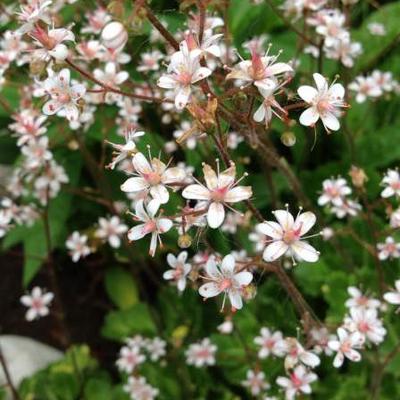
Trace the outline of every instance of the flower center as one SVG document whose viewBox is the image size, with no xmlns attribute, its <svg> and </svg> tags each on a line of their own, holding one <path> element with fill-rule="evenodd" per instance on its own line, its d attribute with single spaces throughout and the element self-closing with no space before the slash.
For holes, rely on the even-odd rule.
<svg viewBox="0 0 400 400">
<path fill-rule="evenodd" d="M 291 244 L 296 241 L 300 238 L 300 228 L 296 229 L 291 229 L 284 232 L 282 240 L 287 244 Z"/>
<path fill-rule="evenodd" d="M 228 187 L 221 187 L 214 189 L 211 193 L 211 199 L 215 201 L 216 202 L 223 202 L 227 193 L 228 189 Z"/>
<path fill-rule="evenodd" d="M 161 177 L 159 173 L 151 171 L 152 172 L 150 172 L 143 174 L 143 176 L 148 183 L 153 186 L 158 185 L 161 181 Z"/>
<path fill-rule="evenodd" d="M 157 230 L 157 225 L 155 221 L 154 220 L 150 220 L 146 222 L 143 227 L 143 232 L 146 234 L 153 232 Z"/>
<path fill-rule="evenodd" d="M 232 280 L 228 278 L 225 278 L 220 282 L 219 287 L 221 291 L 224 291 L 232 287 Z"/>
</svg>

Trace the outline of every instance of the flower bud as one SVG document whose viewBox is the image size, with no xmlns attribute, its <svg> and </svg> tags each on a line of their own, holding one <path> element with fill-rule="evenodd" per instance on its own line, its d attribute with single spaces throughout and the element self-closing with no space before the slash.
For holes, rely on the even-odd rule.
<svg viewBox="0 0 400 400">
<path fill-rule="evenodd" d="M 368 178 L 364 170 L 358 167 L 354 166 L 352 166 L 349 172 L 352 182 L 353 185 L 358 188 L 362 188 L 367 181 L 368 181 Z"/>
<path fill-rule="evenodd" d="M 294 146 L 296 142 L 296 137 L 294 133 L 289 131 L 288 132 L 284 132 L 281 136 L 281 141 L 285 146 L 290 147 Z"/>
<path fill-rule="evenodd" d="M 101 39 L 104 46 L 110 50 L 118 51 L 122 49 L 126 43 L 128 39 L 128 34 L 124 26 L 120 22 L 114 21 L 107 24 L 103 29 L 101 35 Z"/>
<path fill-rule="evenodd" d="M 186 233 L 186 234 L 181 235 L 178 239 L 178 246 L 181 248 L 185 249 L 190 247 L 192 243 L 192 239 L 190 235 Z"/>
<path fill-rule="evenodd" d="M 38 60 L 33 60 L 29 65 L 29 67 L 31 74 L 35 76 L 40 78 L 41 75 L 45 72 L 46 68 L 46 62 L 42 60 L 36 59 Z"/>
</svg>

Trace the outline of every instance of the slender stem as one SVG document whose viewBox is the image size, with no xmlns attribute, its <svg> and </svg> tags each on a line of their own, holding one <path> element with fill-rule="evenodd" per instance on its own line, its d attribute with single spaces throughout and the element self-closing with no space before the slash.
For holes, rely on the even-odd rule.
<svg viewBox="0 0 400 400">
<path fill-rule="evenodd" d="M 96 78 L 90 73 L 86 71 L 74 63 L 74 62 L 67 58 L 65 61 L 72 68 L 78 72 L 89 80 L 95 83 L 103 88 L 105 92 L 111 92 L 115 93 L 132 98 L 145 101 L 149 101 L 159 103 L 165 102 L 169 102 L 171 100 L 165 99 L 152 97 L 150 96 L 140 95 L 128 92 L 123 91 L 119 89 L 112 87 L 102 82 Z"/>
<path fill-rule="evenodd" d="M 5 358 L 0 345 L 0 363 L 2 367 L 7 384 L 11 392 L 13 400 L 20 400 L 20 397 L 13 383 Z"/>
<path fill-rule="evenodd" d="M 265 0 L 266 2 L 277 16 L 284 22 L 287 27 L 288 27 L 306 42 L 315 46 L 318 47 L 318 44 L 316 43 L 311 39 L 307 36 L 295 26 L 291 23 L 289 19 L 284 16 L 284 15 L 274 3 L 270 0 Z"/>
<path fill-rule="evenodd" d="M 157 18 L 147 4 L 143 4 L 142 7 L 145 11 L 146 12 L 146 16 L 151 23 L 166 40 L 177 52 L 179 49 L 179 44 L 176 40 Z"/>
</svg>

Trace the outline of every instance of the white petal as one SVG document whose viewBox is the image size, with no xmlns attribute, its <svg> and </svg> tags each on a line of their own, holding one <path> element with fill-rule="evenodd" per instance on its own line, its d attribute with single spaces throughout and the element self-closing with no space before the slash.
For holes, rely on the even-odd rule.
<svg viewBox="0 0 400 400">
<path fill-rule="evenodd" d="M 182 110 L 186 105 L 188 102 L 189 98 L 191 94 L 191 90 L 190 86 L 186 86 L 181 88 L 180 88 L 176 94 L 175 99 L 175 105 L 178 110 Z"/>
<path fill-rule="evenodd" d="M 338 119 L 334 114 L 330 113 L 326 113 L 326 114 L 321 115 L 321 119 L 325 127 L 330 130 L 335 131 L 339 130 L 340 126 L 339 120 Z"/>
<path fill-rule="evenodd" d="M 163 204 L 167 203 L 169 199 L 169 195 L 168 191 L 165 186 L 160 184 L 160 185 L 153 186 L 150 190 L 151 196 L 162 204 Z"/>
<path fill-rule="evenodd" d="M 299 95 L 305 102 L 310 103 L 318 96 L 318 94 L 317 90 L 313 87 L 312 86 L 304 85 L 305 86 L 300 86 L 297 91 Z"/>
<path fill-rule="evenodd" d="M 275 241 L 268 245 L 265 249 L 263 253 L 263 259 L 268 262 L 274 261 L 280 257 L 288 250 L 289 246 L 282 241 Z"/>
<path fill-rule="evenodd" d="M 344 357 L 342 353 L 340 352 L 338 352 L 335 357 L 333 362 L 333 366 L 336 368 L 338 368 L 342 366 L 344 359 Z"/>
<path fill-rule="evenodd" d="M 228 293 L 229 299 L 233 307 L 238 310 L 242 308 L 243 304 L 242 298 L 239 292 L 234 290 L 230 290 Z"/>
<path fill-rule="evenodd" d="M 182 195 L 185 199 L 204 200 L 209 200 L 209 195 L 210 193 L 208 189 L 201 185 L 197 184 L 193 184 L 188 186 L 183 190 Z"/>
<path fill-rule="evenodd" d="M 282 227 L 277 223 L 273 221 L 266 221 L 262 223 L 257 225 L 257 230 L 266 235 L 274 239 L 281 239 L 283 235 Z"/>
<path fill-rule="evenodd" d="M 173 226 L 173 222 L 169 219 L 165 218 L 160 218 L 157 223 L 159 232 L 162 233 L 168 232 L 172 227 Z"/>
<path fill-rule="evenodd" d="M 299 259 L 302 260 L 309 262 L 315 262 L 317 261 L 319 257 L 319 253 L 310 245 L 307 242 L 303 241 L 296 241 L 295 243 L 291 244 L 291 248 Z"/>
<path fill-rule="evenodd" d="M 221 265 L 221 270 L 224 274 L 231 275 L 233 274 L 235 267 L 235 258 L 230 253 L 223 258 Z"/>
<path fill-rule="evenodd" d="M 294 219 L 292 215 L 286 210 L 277 210 L 273 212 L 274 217 L 275 217 L 282 228 L 282 229 L 286 231 L 292 228 L 294 223 Z"/>
<path fill-rule="evenodd" d="M 215 202 L 214 202 L 210 204 L 207 214 L 207 221 L 209 226 L 214 229 L 219 227 L 223 223 L 225 216 L 225 210 L 223 204 Z"/>
<path fill-rule="evenodd" d="M 316 217 L 314 213 L 310 212 L 304 212 L 297 217 L 294 225 L 298 228 L 301 227 L 300 234 L 301 236 L 307 233 L 314 225 L 316 221 Z"/>
<path fill-rule="evenodd" d="M 132 228 L 128 231 L 127 236 L 130 241 L 134 241 L 138 240 L 142 238 L 146 235 L 146 233 L 144 229 L 145 224 L 141 224 Z"/>
<path fill-rule="evenodd" d="M 132 160 L 132 163 L 136 171 L 141 174 L 151 172 L 152 170 L 150 164 L 146 158 L 142 153 L 136 153 Z"/>
<path fill-rule="evenodd" d="M 221 292 L 218 286 L 215 282 L 208 282 L 200 287 L 199 290 L 199 294 L 203 297 L 207 298 L 214 297 L 220 294 Z"/>
<path fill-rule="evenodd" d="M 195 83 L 211 75 L 211 70 L 205 67 L 201 67 L 196 70 L 192 77 L 192 83 Z"/>
<path fill-rule="evenodd" d="M 327 91 L 328 87 L 328 85 L 327 81 L 322 75 L 318 73 L 314 73 L 313 76 L 315 82 L 319 92 L 323 92 Z"/>
<path fill-rule="evenodd" d="M 315 124 L 318 120 L 319 118 L 319 114 L 315 108 L 311 107 L 307 109 L 300 115 L 300 117 L 299 121 L 302 125 L 307 126 L 311 126 Z"/>
<path fill-rule="evenodd" d="M 126 180 L 120 187 L 121 191 L 126 192 L 136 192 L 141 191 L 147 189 L 149 185 L 148 184 L 143 178 L 139 177 L 131 177 Z"/>
<path fill-rule="evenodd" d="M 233 203 L 241 201 L 248 199 L 252 196 L 252 188 L 249 186 L 239 186 L 229 190 L 227 194 L 225 195 L 224 200 L 225 201 L 229 203 Z"/>
<path fill-rule="evenodd" d="M 236 274 L 235 274 L 234 278 L 237 283 L 242 286 L 246 286 L 250 284 L 253 278 L 253 274 L 247 271 L 243 271 Z"/>
<path fill-rule="evenodd" d="M 262 122 L 264 120 L 265 116 L 265 109 L 264 104 L 261 104 L 254 114 L 253 117 L 253 119 L 257 122 Z"/>
</svg>

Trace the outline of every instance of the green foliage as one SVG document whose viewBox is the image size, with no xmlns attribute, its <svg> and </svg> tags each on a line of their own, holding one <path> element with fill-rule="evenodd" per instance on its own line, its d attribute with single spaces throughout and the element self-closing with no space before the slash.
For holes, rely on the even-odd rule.
<svg viewBox="0 0 400 400">
<path fill-rule="evenodd" d="M 156 334 L 156 328 L 151 316 L 149 309 L 149 306 L 143 303 L 138 303 L 129 308 L 111 312 L 106 316 L 103 328 L 102 329 L 102 335 L 107 338 L 121 341 L 126 338 L 135 334 L 152 335 Z"/>
<path fill-rule="evenodd" d="M 134 305 L 138 302 L 138 291 L 135 283 L 131 275 L 126 271 L 124 269 L 115 267 L 107 270 L 105 277 L 105 284 L 106 290 L 108 295 L 115 305 L 121 309 L 125 309 L 129 308 Z"/>
</svg>

